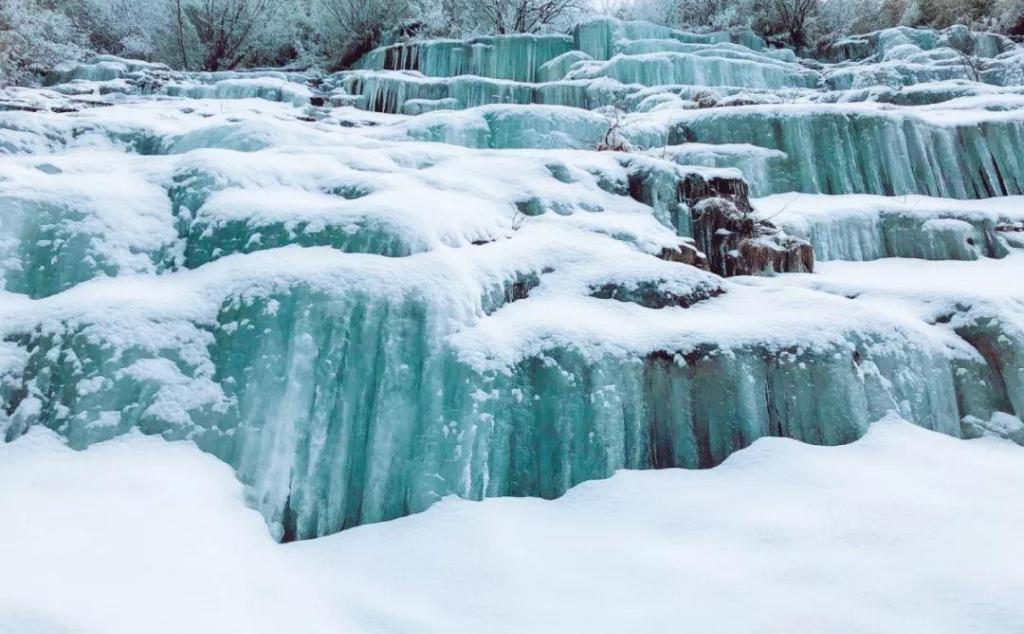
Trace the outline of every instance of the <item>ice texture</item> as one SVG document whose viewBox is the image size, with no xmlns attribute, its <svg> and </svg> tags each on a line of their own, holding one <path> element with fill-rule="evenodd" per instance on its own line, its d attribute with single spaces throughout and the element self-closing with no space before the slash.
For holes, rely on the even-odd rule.
<svg viewBox="0 0 1024 634">
<path fill-rule="evenodd" d="M 277 540 L 308 539 L 425 510 L 444 497 L 559 496 L 585 481 L 610 477 L 618 470 L 714 466 L 766 435 L 831 446 L 854 441 L 890 412 L 948 436 L 1021 438 L 1024 374 L 1021 275 L 1024 243 L 1024 84 L 1014 73 L 1021 49 L 986 33 L 896 30 L 837 45 L 822 62 L 771 49 L 750 32 L 685 33 L 648 24 L 604 19 L 582 23 L 567 34 L 403 42 L 373 51 L 355 69 L 325 77 L 282 71 L 187 73 L 105 56 L 54 70 L 45 89 L 4 89 L 0 99 L 0 438 L 14 440 L 44 425 L 77 449 L 136 432 L 192 441 L 232 467 Z M 957 50 L 984 59 L 982 73 L 967 78 Z"/>
<path fill-rule="evenodd" d="M 933 260 L 974 260 L 982 257 L 1001 258 L 1011 252 L 1006 238 L 1024 222 L 1024 198 L 1014 196 L 992 199 L 965 201 L 916 196 L 894 197 L 856 195 L 830 196 L 789 193 L 763 198 L 754 202 L 760 214 L 785 228 L 787 232 L 808 239 L 814 247 L 817 260 L 863 261 L 889 257 L 919 258 Z"/>
<path fill-rule="evenodd" d="M 694 111 L 674 119 L 675 142 L 691 141 L 714 144 L 748 143 L 786 153 L 785 167 L 773 173 L 771 193 L 798 191 L 809 193 L 902 195 L 917 194 L 948 198 L 983 198 L 1024 193 L 1024 167 L 1019 150 L 1024 139 L 1024 121 L 1019 112 L 957 109 L 948 106 L 901 110 L 865 104 L 834 106 L 748 106 Z"/>
<path fill-rule="evenodd" d="M 573 49 L 572 37 L 558 34 L 542 35 L 514 34 L 510 35 L 482 37 L 470 40 L 432 40 L 397 44 L 372 51 L 361 60 L 359 67 L 372 70 L 414 70 L 431 77 L 450 77 L 458 75 L 470 75 L 526 82 L 535 81 L 542 66 Z"/>
</svg>

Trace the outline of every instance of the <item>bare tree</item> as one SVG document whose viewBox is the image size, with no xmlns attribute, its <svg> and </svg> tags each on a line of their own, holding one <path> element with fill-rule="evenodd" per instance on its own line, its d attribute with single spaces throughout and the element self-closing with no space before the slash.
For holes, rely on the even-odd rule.
<svg viewBox="0 0 1024 634">
<path fill-rule="evenodd" d="M 981 61 L 978 57 L 962 51 L 958 51 L 961 65 L 968 80 L 976 82 L 981 82 L 981 74 L 982 66 Z"/>
<path fill-rule="evenodd" d="M 597 151 L 633 152 L 635 148 L 629 138 L 630 130 L 647 119 L 648 115 L 644 114 L 631 113 L 631 109 L 626 99 L 620 96 L 607 105 L 594 110 L 606 120 L 607 126 L 596 146 Z"/>
<path fill-rule="evenodd" d="M 821 4 L 821 0 L 769 0 L 769 7 L 772 13 L 772 19 L 793 46 L 799 49 L 809 44 L 808 29 L 811 20 L 819 11 Z"/>
<path fill-rule="evenodd" d="M 510 226 L 513 231 L 519 231 L 527 222 L 529 218 L 519 207 L 517 207 L 512 216 Z"/>
<path fill-rule="evenodd" d="M 327 22 L 325 37 L 329 46 L 336 47 L 331 54 L 335 66 L 339 68 L 349 67 L 367 52 L 379 44 L 386 33 L 399 25 L 413 14 L 413 8 L 409 0 L 323 0 L 321 7 Z"/>
<path fill-rule="evenodd" d="M 536 32 L 584 8 L 585 0 L 457 0 L 450 3 L 446 12 L 452 17 L 455 12 L 464 12 L 475 17 L 476 26 L 488 31 L 501 34 L 514 33 L 531 33 Z"/>
<path fill-rule="evenodd" d="M 596 151 L 615 151 L 628 152 L 633 149 L 626 136 L 626 129 L 628 125 L 628 112 L 621 106 L 616 104 L 599 109 L 598 111 L 607 120 L 607 127 L 596 147 Z"/>
<path fill-rule="evenodd" d="M 174 10 L 175 37 L 180 55 L 181 69 L 189 69 L 188 57 L 186 49 L 185 24 L 185 17 L 181 0 L 174 0 L 175 5 Z"/>
<path fill-rule="evenodd" d="M 192 27 L 204 52 L 203 69 L 208 70 L 232 69 L 241 64 L 250 54 L 260 35 L 270 24 L 280 3 L 273 0 L 197 0 L 184 5 L 184 13 Z"/>
</svg>

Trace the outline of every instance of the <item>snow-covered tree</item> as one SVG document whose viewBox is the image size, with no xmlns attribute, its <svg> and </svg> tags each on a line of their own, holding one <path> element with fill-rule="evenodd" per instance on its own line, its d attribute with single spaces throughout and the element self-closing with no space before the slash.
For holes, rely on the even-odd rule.
<svg viewBox="0 0 1024 634">
<path fill-rule="evenodd" d="M 835 38 L 850 34 L 866 33 L 898 25 L 905 9 L 906 0 L 828 0 L 821 3 L 818 12 L 817 25 L 822 36 Z"/>
<path fill-rule="evenodd" d="M 186 28 L 190 28 L 197 42 L 198 64 L 205 70 L 232 69 L 252 59 L 268 53 L 266 47 L 269 43 L 265 38 L 271 31 L 271 26 L 276 24 L 278 17 L 287 13 L 287 3 L 279 0 L 182 0 L 176 13 L 176 27 L 184 44 Z"/>
<path fill-rule="evenodd" d="M 0 84 L 18 82 L 35 73 L 41 72 L 61 61 L 78 59 L 84 52 L 86 43 L 71 17 L 61 9 L 58 3 L 45 0 L 1 0 L 0 5 Z"/>
<path fill-rule="evenodd" d="M 782 34 L 789 44 L 798 49 L 803 48 L 812 43 L 815 35 L 814 30 L 821 6 L 821 0 L 767 0 L 765 7 L 767 9 L 765 19 L 771 31 Z"/>
<path fill-rule="evenodd" d="M 127 57 L 158 60 L 174 63 L 178 61 L 178 57 L 169 60 L 165 59 L 172 51 L 163 50 L 170 42 L 170 37 L 173 26 L 173 0 L 81 0 L 78 5 L 65 2 L 65 10 L 71 17 L 92 50 L 110 53 Z"/>
<path fill-rule="evenodd" d="M 942 28 L 957 23 L 1024 37 L 1024 0 L 0 0 L 0 80 L 16 81 L 44 71 L 57 62 L 76 59 L 92 51 L 163 62 L 177 68 L 219 70 L 243 66 L 281 64 L 297 59 L 334 68 L 348 67 L 374 46 L 414 34 L 431 37 L 543 31 L 564 28 L 584 14 L 597 13 L 628 19 L 640 19 L 687 30 L 717 30 L 745 26 L 805 50 L 824 40 L 900 25 Z"/>
<path fill-rule="evenodd" d="M 1024 37 L 1024 0 L 995 0 L 992 11 L 993 26 L 999 31 L 1017 37 Z"/>
<path fill-rule="evenodd" d="M 723 29 L 736 26 L 749 26 L 751 22 L 751 2 L 738 0 L 687 0 L 680 2 L 677 9 L 679 25 L 685 27 L 705 27 L 713 29 Z"/>
<path fill-rule="evenodd" d="M 453 34 L 482 33 L 530 33 L 567 26 L 576 17 L 590 7 L 585 0 L 439 0 L 440 13 L 443 17 L 446 29 Z"/>
<path fill-rule="evenodd" d="M 368 51 L 379 44 L 389 32 L 397 28 L 416 14 L 420 6 L 409 0 L 317 0 L 314 10 L 325 56 L 334 67 L 347 67 Z"/>
<path fill-rule="evenodd" d="M 956 24 L 966 24 L 972 26 L 984 26 L 987 17 L 992 16 L 993 4 L 992 0 L 913 0 L 908 7 L 908 21 L 915 22 L 914 26 L 925 26 L 933 28 L 943 28 Z"/>
<path fill-rule="evenodd" d="M 754 0 L 637 0 L 632 10 L 632 17 L 682 29 L 722 29 L 739 26 L 750 26 L 756 13 L 753 9 Z"/>
</svg>

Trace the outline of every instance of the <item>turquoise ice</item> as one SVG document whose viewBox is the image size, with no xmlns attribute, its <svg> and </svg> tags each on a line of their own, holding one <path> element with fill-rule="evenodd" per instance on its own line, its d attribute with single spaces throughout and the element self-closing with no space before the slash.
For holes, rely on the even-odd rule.
<svg viewBox="0 0 1024 634">
<path fill-rule="evenodd" d="M 560 34 L 403 42 L 370 52 L 355 69 L 324 77 L 284 71 L 189 73 L 108 57 L 55 69 L 45 90 L 1 94 L 33 106 L 0 112 L 0 434 L 7 441 L 38 424 L 57 430 L 75 449 L 134 430 L 194 442 L 233 467 L 278 540 L 306 539 L 422 511 L 443 497 L 560 496 L 576 484 L 627 469 L 711 467 L 761 436 L 783 436 L 826 446 L 854 441 L 889 411 L 953 437 L 995 433 L 1024 412 L 1024 338 L 1018 294 L 987 283 L 977 294 L 909 292 L 842 278 L 843 267 L 907 261 L 978 266 L 979 275 L 1011 275 L 1024 247 L 1024 91 L 1020 48 L 988 33 L 896 29 L 839 42 L 815 62 L 769 47 L 751 32 L 685 33 L 648 24 L 601 19 Z M 979 59 L 977 75 L 963 64 L 963 54 Z"/>
</svg>

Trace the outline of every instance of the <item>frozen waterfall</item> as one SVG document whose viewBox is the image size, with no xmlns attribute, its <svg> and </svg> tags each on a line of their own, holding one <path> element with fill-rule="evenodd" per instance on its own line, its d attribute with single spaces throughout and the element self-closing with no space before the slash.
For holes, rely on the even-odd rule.
<svg viewBox="0 0 1024 634">
<path fill-rule="evenodd" d="M 988 33 L 894 29 L 838 42 L 813 63 L 773 48 L 749 31 L 686 33 L 645 23 L 599 19 L 560 34 L 401 42 L 370 52 L 354 69 L 323 77 L 288 71 L 182 73 L 157 65 L 105 56 L 55 69 L 42 89 L 0 89 L 0 439 L 12 440 L 41 424 L 79 448 L 133 431 L 191 441 L 231 465 L 278 540 L 307 539 L 419 512 L 444 497 L 562 496 L 570 487 L 626 469 L 712 467 L 762 436 L 782 436 L 825 446 L 852 442 L 890 412 L 949 436 L 1013 435 L 1024 409 L 1024 61 L 1020 46 Z M 985 59 L 983 74 L 965 78 L 957 51 Z"/>
</svg>

